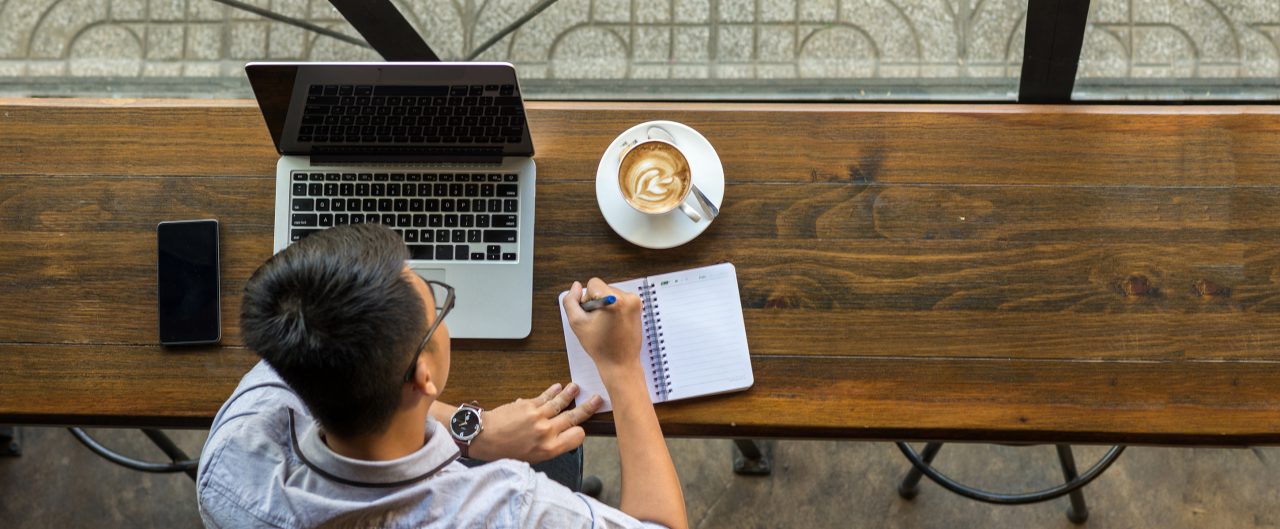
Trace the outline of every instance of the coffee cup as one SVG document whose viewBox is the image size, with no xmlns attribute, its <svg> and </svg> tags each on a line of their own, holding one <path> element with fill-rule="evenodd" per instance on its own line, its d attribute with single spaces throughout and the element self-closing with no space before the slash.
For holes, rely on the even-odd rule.
<svg viewBox="0 0 1280 529">
<path fill-rule="evenodd" d="M 645 139 L 633 141 L 623 145 L 618 162 L 618 188 L 623 200 L 635 210 L 648 215 L 661 215 L 678 208 L 694 222 L 702 221 L 703 215 L 689 203 L 689 197 L 696 193 L 692 170 L 687 158 L 674 141 L 673 137 L 660 127 L 655 126 L 648 129 Z M 708 216 L 714 218 L 714 214 Z"/>
</svg>

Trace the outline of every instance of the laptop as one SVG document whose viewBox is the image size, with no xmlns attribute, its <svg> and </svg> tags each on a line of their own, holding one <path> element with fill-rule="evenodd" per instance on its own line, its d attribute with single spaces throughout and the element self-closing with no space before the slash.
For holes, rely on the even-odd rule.
<svg viewBox="0 0 1280 529">
<path fill-rule="evenodd" d="M 453 338 L 524 338 L 531 328 L 533 238 L 535 175 L 534 152 L 515 68 L 509 63 L 253 63 L 246 65 L 247 75 L 278 152 L 274 241 L 274 252 L 323 229 L 354 223 L 379 223 L 395 230 L 410 249 L 409 267 L 425 278 L 444 282 L 456 288 L 456 304 L 447 321 Z"/>
</svg>

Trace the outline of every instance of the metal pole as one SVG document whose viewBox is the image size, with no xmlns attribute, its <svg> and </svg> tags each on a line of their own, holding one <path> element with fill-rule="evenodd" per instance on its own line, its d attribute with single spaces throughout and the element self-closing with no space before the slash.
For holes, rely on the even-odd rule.
<svg viewBox="0 0 1280 529">
<path fill-rule="evenodd" d="M 1069 495 L 1071 505 L 1067 513 L 1068 518 L 1072 523 L 1083 524 L 1088 518 L 1088 510 L 1083 496 L 1082 489 L 1074 489 Z M 1069 483 L 1076 479 L 1078 475 L 1072 451 L 1070 445 L 1058 444 L 1056 448 L 1062 467 L 1065 480 Z"/>
<path fill-rule="evenodd" d="M 913 499 L 918 493 L 918 484 L 923 475 L 913 464 L 899 486 L 898 491 L 900 497 L 909 500 Z M 922 453 L 923 461 L 927 464 L 931 464 L 933 460 L 942 447 L 943 443 L 936 442 L 926 443 L 925 448 Z"/>
</svg>

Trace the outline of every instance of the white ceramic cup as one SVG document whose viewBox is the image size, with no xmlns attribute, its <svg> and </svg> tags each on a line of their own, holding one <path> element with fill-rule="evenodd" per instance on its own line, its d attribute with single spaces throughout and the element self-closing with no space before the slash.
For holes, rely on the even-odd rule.
<svg viewBox="0 0 1280 529">
<path fill-rule="evenodd" d="M 669 145 L 681 156 L 690 168 L 689 183 L 679 201 L 667 209 L 657 211 L 642 209 L 633 203 L 619 185 L 618 192 L 624 201 L 634 209 L 647 215 L 661 215 L 678 208 L 695 223 L 701 221 L 703 216 L 690 202 L 689 198 L 695 196 L 696 189 L 692 167 L 685 152 L 675 143 L 674 138 L 670 133 L 658 126 L 651 126 L 646 131 L 645 139 L 631 141 L 623 144 L 617 161 L 618 172 L 621 173 L 622 163 L 633 149 L 639 146 L 652 143 L 661 143 Z"/>
</svg>

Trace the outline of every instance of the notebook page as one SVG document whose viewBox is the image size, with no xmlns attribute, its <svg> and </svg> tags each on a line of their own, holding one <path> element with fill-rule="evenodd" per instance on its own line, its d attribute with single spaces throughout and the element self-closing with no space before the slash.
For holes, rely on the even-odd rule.
<svg viewBox="0 0 1280 529">
<path fill-rule="evenodd" d="M 563 298 L 569 293 L 565 291 L 558 297 L 572 381 L 580 386 L 581 390 L 575 400 L 579 406 L 592 395 L 599 394 L 605 401 L 599 412 L 612 411 L 612 404 L 594 362 L 583 348 L 570 326 L 563 308 Z M 653 380 L 655 376 L 650 367 L 650 357 L 648 351 L 643 349 L 643 339 L 640 360 L 645 373 L 646 383 L 652 403 L 659 401 Z M 639 294 L 643 282 L 642 278 L 613 284 L 610 285 L 622 291 Z M 642 326 L 642 332 L 649 331 Z"/>
<path fill-rule="evenodd" d="M 724 263 L 712 266 L 650 277 L 655 316 L 667 355 L 667 378 L 670 386 L 666 400 L 672 400 L 745 389 L 754 383 L 735 269 L 732 264 Z"/>
</svg>

